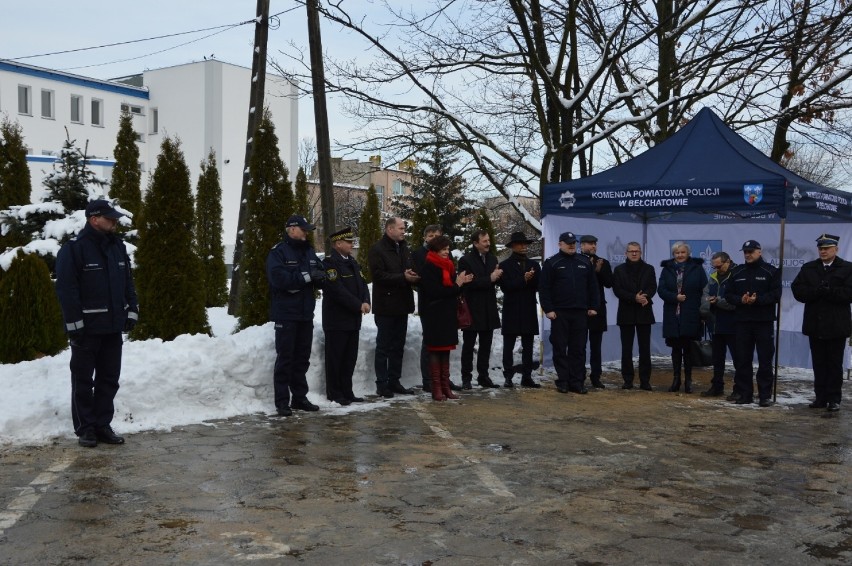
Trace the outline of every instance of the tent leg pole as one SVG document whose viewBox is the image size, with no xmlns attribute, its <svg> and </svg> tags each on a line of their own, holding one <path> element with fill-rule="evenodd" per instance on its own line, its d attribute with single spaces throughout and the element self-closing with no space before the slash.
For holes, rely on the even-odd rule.
<svg viewBox="0 0 852 566">
<path fill-rule="evenodd" d="M 773 402 L 777 402 L 778 373 L 779 363 L 780 331 L 781 331 L 781 297 L 776 305 L 776 319 L 775 354 L 773 380 Z M 784 254 L 785 232 L 786 219 L 782 218 L 780 226 L 779 264 L 779 278 L 783 277 Z"/>
</svg>

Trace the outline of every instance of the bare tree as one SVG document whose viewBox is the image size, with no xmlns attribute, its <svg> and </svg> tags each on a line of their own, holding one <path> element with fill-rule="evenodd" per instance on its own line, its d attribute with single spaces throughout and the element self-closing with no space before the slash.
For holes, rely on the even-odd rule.
<svg viewBox="0 0 852 566">
<path fill-rule="evenodd" d="M 299 161 L 299 165 L 305 172 L 309 177 L 312 173 L 317 160 L 318 155 L 316 141 L 314 138 L 308 137 L 300 139 L 299 146 L 299 152 L 298 157 Z"/>
</svg>

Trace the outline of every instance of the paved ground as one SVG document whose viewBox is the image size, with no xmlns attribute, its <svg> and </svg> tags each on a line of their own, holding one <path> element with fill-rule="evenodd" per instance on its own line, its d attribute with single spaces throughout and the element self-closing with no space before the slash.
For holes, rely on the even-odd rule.
<svg viewBox="0 0 852 566">
<path fill-rule="evenodd" d="M 667 375 L 655 370 L 655 392 L 618 390 L 615 375 L 604 376 L 610 388 L 583 396 L 558 394 L 550 383 L 540 390 L 474 391 L 458 402 L 432 403 L 423 395 L 367 412 L 342 415 L 312 414 L 283 419 L 257 414 L 174 430 L 131 435 L 126 445 L 83 449 L 65 438 L 45 447 L 0 447 L 0 564 L 284 564 L 301 562 L 311 564 L 849 564 L 852 560 L 851 406 L 838 413 L 807 409 L 794 390 L 808 387 L 803 382 L 781 389 L 782 404 L 766 409 L 733 406 L 721 400 L 663 392 Z M 700 373 L 696 390 L 707 388 L 707 374 Z"/>
</svg>

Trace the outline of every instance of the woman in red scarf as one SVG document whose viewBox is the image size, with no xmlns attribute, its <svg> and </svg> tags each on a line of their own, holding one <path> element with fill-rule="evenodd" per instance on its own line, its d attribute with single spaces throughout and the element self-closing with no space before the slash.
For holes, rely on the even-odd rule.
<svg viewBox="0 0 852 566">
<path fill-rule="evenodd" d="M 423 330 L 423 339 L 429 353 L 429 370 L 432 384 L 431 391 L 433 400 L 457 399 L 450 389 L 449 362 L 450 351 L 454 349 L 458 343 L 458 331 L 456 310 L 457 299 L 461 292 L 461 287 L 473 279 L 473 275 L 463 272 L 456 274 L 455 267 L 450 257 L 450 239 L 440 235 L 429 242 L 427 255 L 418 286 L 420 312 Z"/>
</svg>

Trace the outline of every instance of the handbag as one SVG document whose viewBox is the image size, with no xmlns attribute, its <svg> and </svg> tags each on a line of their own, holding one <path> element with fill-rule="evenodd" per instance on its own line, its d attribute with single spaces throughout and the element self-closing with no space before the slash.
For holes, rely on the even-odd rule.
<svg viewBox="0 0 852 566">
<path fill-rule="evenodd" d="M 472 315 L 469 307 L 463 296 L 459 296 L 457 303 L 457 316 L 458 328 L 464 330 L 468 328 L 472 325 Z"/>
<path fill-rule="evenodd" d="M 713 365 L 713 352 L 712 341 L 707 338 L 707 325 L 702 322 L 703 328 L 704 339 L 692 340 L 690 344 L 690 356 L 693 367 L 707 367 Z"/>
</svg>

